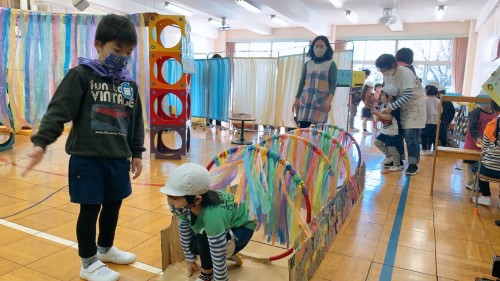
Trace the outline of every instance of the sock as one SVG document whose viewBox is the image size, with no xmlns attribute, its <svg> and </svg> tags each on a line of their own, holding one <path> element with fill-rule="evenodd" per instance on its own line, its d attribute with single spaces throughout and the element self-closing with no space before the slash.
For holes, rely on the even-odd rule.
<svg viewBox="0 0 500 281">
<path fill-rule="evenodd" d="M 211 281 L 212 279 L 212 277 L 213 273 L 208 273 L 210 274 L 206 273 L 200 272 L 199 278 L 205 281 Z"/>
<path fill-rule="evenodd" d="M 94 256 L 87 258 L 81 258 L 82 262 L 82 265 L 84 269 L 86 269 L 93 263 L 97 261 L 98 261 L 97 255 L 94 255 Z"/>
<path fill-rule="evenodd" d="M 97 246 L 97 251 L 101 254 L 107 254 L 111 247 L 105 247 Z"/>
</svg>

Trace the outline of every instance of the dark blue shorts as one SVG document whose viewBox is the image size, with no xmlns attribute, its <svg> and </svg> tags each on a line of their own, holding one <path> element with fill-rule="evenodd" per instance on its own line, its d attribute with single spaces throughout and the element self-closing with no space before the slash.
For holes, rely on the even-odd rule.
<svg viewBox="0 0 500 281">
<path fill-rule="evenodd" d="M 69 190 L 71 202 L 82 204 L 101 204 L 105 202 L 114 202 L 119 201 L 127 197 L 131 194 L 130 167 L 130 161 L 125 158 L 114 159 L 110 158 L 86 157 L 71 155 L 69 163 Z"/>
</svg>

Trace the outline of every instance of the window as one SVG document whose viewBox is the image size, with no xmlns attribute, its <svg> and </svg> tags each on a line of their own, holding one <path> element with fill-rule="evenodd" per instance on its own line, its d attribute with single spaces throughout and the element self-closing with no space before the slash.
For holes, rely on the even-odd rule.
<svg viewBox="0 0 500 281">
<path fill-rule="evenodd" d="M 371 74 L 369 80 L 375 82 L 381 82 L 383 78 L 374 65 L 377 57 L 384 53 L 395 54 L 398 49 L 405 47 L 412 49 L 414 53 L 414 66 L 417 76 L 421 78 L 424 85 L 431 81 L 437 81 L 446 87 L 449 92 L 454 90 L 449 88 L 452 86 L 451 65 L 452 41 L 449 39 L 441 39 L 437 40 L 426 39 L 424 40 L 382 40 L 354 41 L 354 70 L 371 69 Z"/>
</svg>

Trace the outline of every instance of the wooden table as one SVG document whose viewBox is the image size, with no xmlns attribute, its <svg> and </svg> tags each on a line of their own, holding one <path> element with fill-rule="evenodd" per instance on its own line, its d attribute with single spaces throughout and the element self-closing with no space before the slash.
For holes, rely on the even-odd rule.
<svg viewBox="0 0 500 281">
<path fill-rule="evenodd" d="M 240 139 L 231 141 L 232 144 L 245 145 L 249 145 L 253 144 L 253 141 L 247 140 L 244 139 L 244 122 L 247 121 L 254 121 L 257 119 L 248 117 L 249 118 L 238 116 L 232 116 L 228 118 L 233 121 L 240 121 L 241 123 L 241 128 Z"/>
</svg>

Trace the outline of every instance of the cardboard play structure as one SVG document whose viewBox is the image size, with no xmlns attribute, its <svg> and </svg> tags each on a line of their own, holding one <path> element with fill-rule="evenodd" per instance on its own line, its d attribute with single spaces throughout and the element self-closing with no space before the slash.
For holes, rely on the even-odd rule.
<svg viewBox="0 0 500 281">
<path fill-rule="evenodd" d="M 250 243 L 242 252 L 244 263 L 243 267 L 238 267 L 228 262 L 229 280 L 254 280 L 261 277 L 265 280 L 298 280 L 302 281 L 309 280 L 312 276 L 330 247 L 356 203 L 358 202 L 364 190 L 366 167 L 359 157 L 358 163 L 344 180 L 340 181 L 341 185 L 326 202 L 321 201 L 322 207 L 313 206 L 314 212 L 307 227 L 303 229 L 293 241 L 290 255 L 281 254 L 286 248 L 266 244 L 261 231 L 255 233 Z M 195 280 L 196 276 L 187 277 L 187 272 L 182 263 L 183 255 L 179 240 L 178 221 L 174 218 L 170 226 L 161 232 L 163 280 L 175 281 L 188 280 Z M 237 153 L 244 149 L 261 149 L 247 147 L 239 149 L 235 148 L 220 153 L 208 166 L 210 172 L 213 163 L 221 162 L 221 157 L 230 157 L 233 152 Z M 325 144 L 325 140 L 332 140 L 323 136 L 323 144 L 316 143 L 326 155 L 334 155 Z M 343 139 L 351 136 L 341 131 L 339 135 L 338 143 L 348 143 Z M 304 131 L 302 135 L 306 135 L 310 131 Z M 312 151 L 318 150 L 314 144 Z M 358 149 L 357 142 L 352 146 Z M 337 156 L 342 160 L 345 155 Z M 278 257 L 280 259 L 267 258 L 266 257 Z M 287 138 L 300 140 L 298 137 Z M 321 135 L 313 130 L 316 136 Z M 240 159 L 235 159 L 235 164 Z M 301 173 L 298 169 L 297 175 Z M 307 196 L 306 200 L 310 200 Z"/>
</svg>

